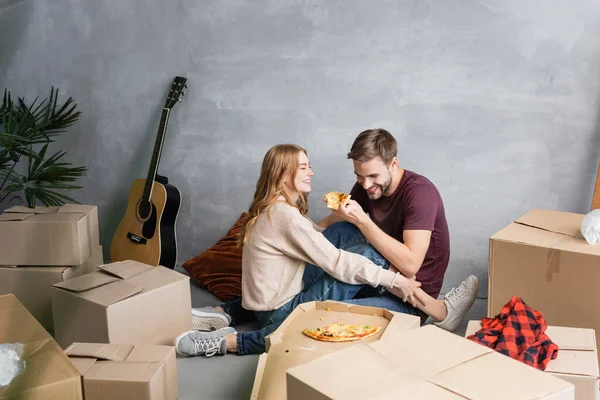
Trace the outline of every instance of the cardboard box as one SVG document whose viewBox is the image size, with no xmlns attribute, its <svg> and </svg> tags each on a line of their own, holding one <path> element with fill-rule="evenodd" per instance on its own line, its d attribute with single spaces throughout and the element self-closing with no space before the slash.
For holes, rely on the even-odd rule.
<svg viewBox="0 0 600 400">
<path fill-rule="evenodd" d="M 0 266 L 0 295 L 5 294 L 13 293 L 20 301 L 46 329 L 53 330 L 51 299 L 50 293 L 52 285 L 94 271 L 98 266 L 103 264 L 102 246 L 97 246 L 92 255 L 83 265 L 68 267 L 44 267 L 22 266 Z"/>
<path fill-rule="evenodd" d="M 85 400 L 99 400 L 103 399 L 120 400 L 128 399 L 151 400 L 176 400 L 178 395 L 176 361 L 175 348 L 171 346 L 143 345 L 125 345 L 82 343 L 74 343 L 64 351 L 83 375 L 83 387 Z"/>
<path fill-rule="evenodd" d="M 23 358 L 26 363 L 24 372 L 14 378 L 8 386 L 0 387 L 0 399 L 17 399 L 40 400 L 52 399 L 71 400 L 83 400 L 81 376 L 77 369 L 58 345 L 47 332 L 18 300 L 13 294 L 0 296 L 0 343 L 22 343 L 24 347 Z"/>
<path fill-rule="evenodd" d="M 359 342 L 344 342 L 336 343 L 317 341 L 302 334 L 303 329 L 322 326 L 335 322 L 339 323 L 380 325 L 383 329 L 375 335 L 364 339 L 359 343 L 367 343 L 374 342 L 387 337 L 392 337 L 407 330 L 419 328 L 420 324 L 420 318 L 410 315 L 396 313 L 380 308 L 361 306 L 338 302 L 327 301 L 300 304 L 276 330 L 266 338 L 267 353 L 260 355 L 251 398 L 264 400 L 269 399 L 284 399 L 286 395 L 286 381 L 285 372 L 288 368 L 304 364 L 309 361 L 327 354 L 356 345 Z"/>
<path fill-rule="evenodd" d="M 560 348 L 556 359 L 550 361 L 545 372 L 575 384 L 575 400 L 596 400 L 600 398 L 599 373 L 598 359 L 595 332 L 591 329 L 573 328 L 567 327 L 547 326 L 546 333 L 555 344 Z M 468 323 L 465 338 L 481 330 L 481 321 L 473 320 Z"/>
<path fill-rule="evenodd" d="M 597 294 L 600 283 L 600 246 L 590 246 L 580 234 L 580 227 L 584 215 L 539 209 L 534 209 L 507 226 L 492 236 L 489 241 L 489 276 L 488 317 L 495 317 L 512 296 L 522 297 L 526 304 L 542 313 L 549 325 L 588 328 L 600 332 L 600 298 Z"/>
<path fill-rule="evenodd" d="M 0 265 L 41 265 L 64 266 L 81 265 L 91 256 L 92 252 L 99 244 L 98 215 L 96 206 L 68 204 L 58 207 L 35 207 L 34 209 L 18 206 L 7 209 L 0 217 Z"/>
<path fill-rule="evenodd" d="M 287 400 L 307 399 L 316 400 L 326 399 L 343 400 L 374 398 L 381 399 L 445 399 L 518 400 L 541 399 L 565 400 L 574 398 L 574 386 L 570 383 L 557 378 L 498 353 L 486 347 L 431 325 L 407 331 L 370 344 L 362 344 L 324 356 L 298 367 L 287 370 Z"/>
<path fill-rule="evenodd" d="M 55 336 L 59 344 L 64 348 L 75 342 L 106 343 L 123 343 L 173 345 L 174 339 L 180 334 L 191 329 L 191 301 L 189 276 L 160 266 L 156 267 L 129 260 L 100 266 L 97 271 L 51 286 L 51 296 Z"/>
</svg>

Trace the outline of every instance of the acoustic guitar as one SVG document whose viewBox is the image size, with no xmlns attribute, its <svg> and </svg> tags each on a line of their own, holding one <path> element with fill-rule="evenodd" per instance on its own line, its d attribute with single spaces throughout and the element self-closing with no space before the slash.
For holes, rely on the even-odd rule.
<svg viewBox="0 0 600 400">
<path fill-rule="evenodd" d="M 155 266 L 160 265 L 171 269 L 175 269 L 177 258 L 176 222 L 181 202 L 181 195 L 178 189 L 168 182 L 168 178 L 157 174 L 160 159 L 170 113 L 172 109 L 178 102 L 182 101 L 181 97 L 185 95 L 184 89 L 187 88 L 187 78 L 177 76 L 173 81 L 163 108 L 148 174 L 146 179 L 136 179 L 131 186 L 129 193 L 126 211 L 112 239 L 110 252 L 111 262 L 134 260 Z"/>
</svg>

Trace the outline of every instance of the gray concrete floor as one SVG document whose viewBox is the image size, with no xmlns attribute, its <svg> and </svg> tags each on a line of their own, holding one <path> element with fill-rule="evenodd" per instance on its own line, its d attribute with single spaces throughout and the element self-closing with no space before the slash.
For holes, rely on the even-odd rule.
<svg viewBox="0 0 600 400">
<path fill-rule="evenodd" d="M 189 358 L 177 356 L 179 399 L 184 400 L 200 399 L 215 400 L 226 400 L 249 399 L 251 393 L 258 360 L 258 355 L 239 356 L 234 354 L 228 354 L 224 356 L 215 356 L 210 358 L 198 357 Z M 191 282 L 192 306 L 196 307 L 220 304 L 219 300 L 206 290 Z M 463 337 L 466 330 L 467 322 L 472 319 L 480 319 L 486 315 L 487 299 L 478 299 L 473 306 L 455 333 Z M 244 326 L 236 326 L 237 331 L 244 331 L 254 328 L 253 324 Z M 186 273 L 186 272 L 178 268 L 179 272 Z"/>
</svg>

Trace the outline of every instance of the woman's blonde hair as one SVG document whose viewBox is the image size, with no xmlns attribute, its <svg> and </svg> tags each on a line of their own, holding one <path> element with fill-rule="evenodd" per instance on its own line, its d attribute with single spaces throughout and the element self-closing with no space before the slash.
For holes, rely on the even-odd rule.
<svg viewBox="0 0 600 400">
<path fill-rule="evenodd" d="M 298 190 L 295 186 L 294 179 L 299 167 L 299 158 L 300 152 L 307 154 L 306 150 L 299 146 L 292 144 L 279 144 L 270 148 L 264 157 L 260 175 L 256 185 L 256 189 L 253 200 L 249 208 L 247 217 L 243 223 L 238 237 L 237 246 L 242 246 L 247 240 L 250 229 L 264 210 L 277 201 L 278 197 L 282 196 L 289 205 L 298 208 L 302 215 L 306 215 L 308 210 L 305 195 Z M 295 189 L 300 194 L 298 202 L 293 202 L 284 190 L 284 181 L 286 178 L 290 179 Z"/>
</svg>

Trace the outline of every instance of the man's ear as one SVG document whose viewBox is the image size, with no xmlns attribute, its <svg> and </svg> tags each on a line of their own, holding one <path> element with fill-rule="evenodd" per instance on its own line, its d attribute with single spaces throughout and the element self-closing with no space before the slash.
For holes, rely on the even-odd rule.
<svg viewBox="0 0 600 400">
<path fill-rule="evenodd" d="M 397 157 L 393 157 L 393 158 L 390 163 L 390 168 L 395 167 L 399 167 L 398 161 Z"/>
</svg>

